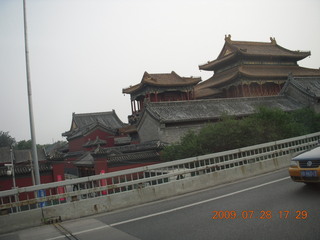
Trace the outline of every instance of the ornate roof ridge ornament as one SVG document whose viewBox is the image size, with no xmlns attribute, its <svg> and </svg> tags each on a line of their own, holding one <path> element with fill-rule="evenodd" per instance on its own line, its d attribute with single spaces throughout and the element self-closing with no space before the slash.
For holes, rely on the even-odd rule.
<svg viewBox="0 0 320 240">
<path fill-rule="evenodd" d="M 277 43 L 275 37 L 270 37 L 271 43 L 276 45 Z"/>
</svg>

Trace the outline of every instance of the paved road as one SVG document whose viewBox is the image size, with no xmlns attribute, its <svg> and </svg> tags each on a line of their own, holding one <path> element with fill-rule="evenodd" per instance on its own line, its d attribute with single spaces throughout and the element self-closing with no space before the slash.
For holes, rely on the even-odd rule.
<svg viewBox="0 0 320 240">
<path fill-rule="evenodd" d="M 312 186 L 292 182 L 288 177 L 287 169 L 276 172 L 189 194 L 119 211 L 61 223 L 64 227 L 74 234 L 75 238 L 70 237 L 70 239 L 88 239 L 92 240 L 109 239 L 125 239 L 132 240 L 143 239 L 147 240 L 154 239 L 193 239 L 305 239 L 320 239 L 320 185 Z M 17 240 L 31 239 L 35 240 L 40 239 L 66 239 L 56 227 L 49 225 L 0 236 L 0 239 Z"/>
</svg>

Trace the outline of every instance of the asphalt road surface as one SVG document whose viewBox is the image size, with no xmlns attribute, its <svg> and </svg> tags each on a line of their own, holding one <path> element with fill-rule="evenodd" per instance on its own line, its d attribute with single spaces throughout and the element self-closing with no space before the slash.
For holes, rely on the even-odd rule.
<svg viewBox="0 0 320 240">
<path fill-rule="evenodd" d="M 13 233 L 1 235 L 0 239 L 12 240 L 39 239 L 43 240 L 66 239 L 114 240 L 121 239 L 135 240 L 140 239 L 146 240 L 195 239 L 287 239 L 320 239 L 320 185 L 308 186 L 301 183 L 292 182 L 286 169 L 275 172 L 240 181 L 227 184 L 200 191 L 130 208 L 71 221 L 63 222 L 59 225 L 49 225 L 28 229 Z"/>
</svg>

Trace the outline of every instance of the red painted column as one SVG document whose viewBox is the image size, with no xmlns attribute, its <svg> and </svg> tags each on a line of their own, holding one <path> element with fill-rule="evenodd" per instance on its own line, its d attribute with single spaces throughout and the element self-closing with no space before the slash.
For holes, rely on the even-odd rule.
<svg viewBox="0 0 320 240">
<path fill-rule="evenodd" d="M 106 186 L 107 184 L 107 180 L 105 179 L 101 179 L 100 182 L 100 186 Z M 108 193 L 106 192 L 108 191 L 105 190 L 101 191 L 102 196 L 103 195 L 106 195 Z M 100 173 L 101 174 L 105 174 L 105 170 L 101 170 Z"/>
<path fill-rule="evenodd" d="M 245 97 L 244 88 L 242 82 L 241 85 L 242 97 Z"/>
<path fill-rule="evenodd" d="M 64 187 L 60 186 L 58 186 L 57 189 L 58 194 L 62 194 L 66 191 L 64 191 Z M 62 181 L 62 176 L 60 175 L 57 176 L 57 181 Z M 60 201 L 64 201 L 66 199 L 64 198 L 60 198 Z"/>
<path fill-rule="evenodd" d="M 251 97 L 251 85 L 249 83 L 248 85 L 249 97 Z"/>
</svg>

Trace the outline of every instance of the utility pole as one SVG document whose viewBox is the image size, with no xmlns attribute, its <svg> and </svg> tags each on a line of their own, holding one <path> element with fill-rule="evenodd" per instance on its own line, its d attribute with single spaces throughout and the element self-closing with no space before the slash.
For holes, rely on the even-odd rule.
<svg viewBox="0 0 320 240">
<path fill-rule="evenodd" d="M 35 184 L 37 185 L 41 184 L 40 179 L 37 150 L 36 143 L 35 131 L 34 122 L 33 111 L 32 96 L 31 85 L 30 76 L 29 55 L 28 45 L 27 34 L 27 26 L 26 9 L 26 5 L 25 0 L 23 0 L 23 4 L 24 22 L 24 32 L 25 48 L 26 68 L 27 85 L 28 95 L 29 113 L 30 123 L 30 127 L 32 146 L 32 153 L 33 165 L 35 176 Z"/>
</svg>

